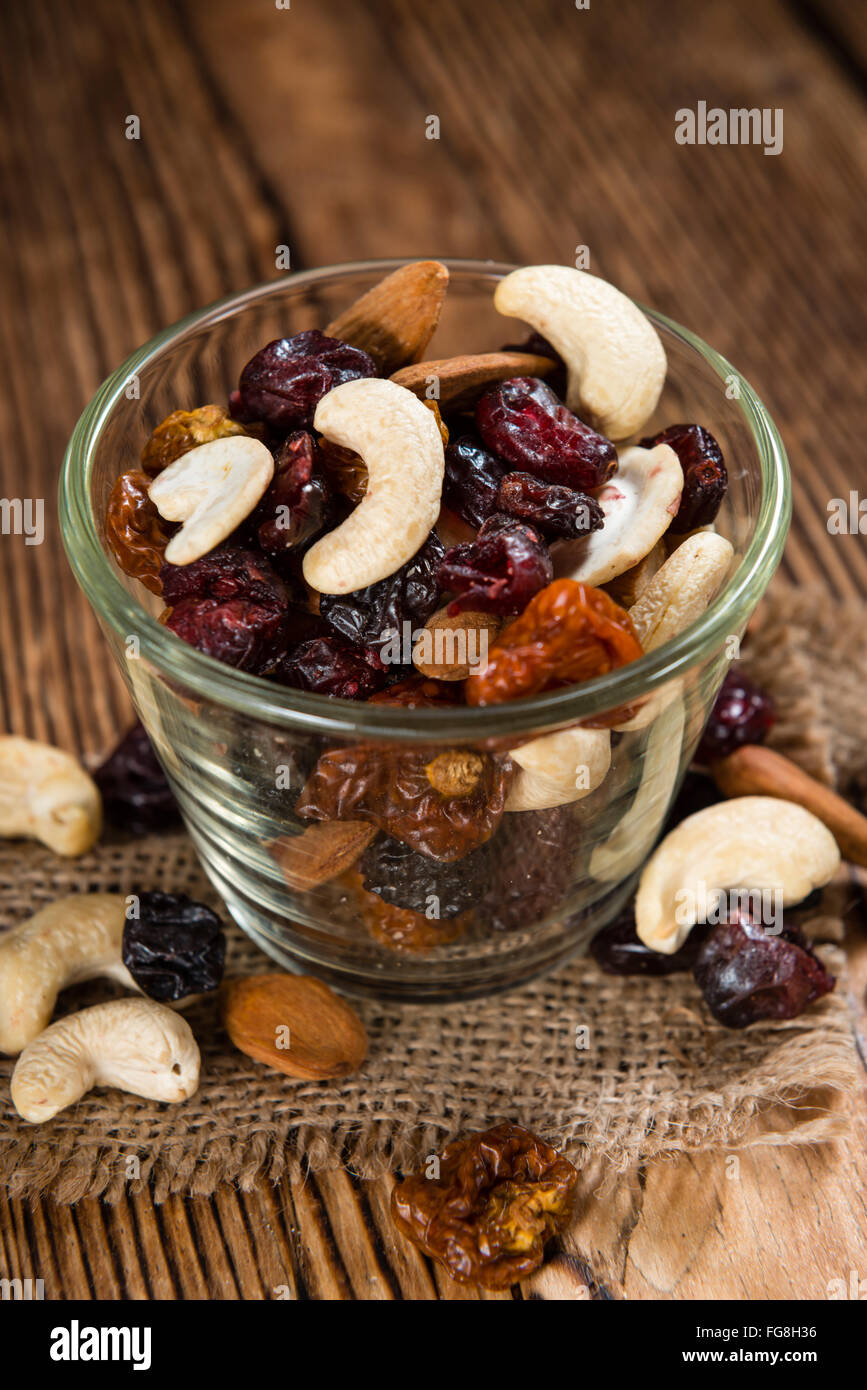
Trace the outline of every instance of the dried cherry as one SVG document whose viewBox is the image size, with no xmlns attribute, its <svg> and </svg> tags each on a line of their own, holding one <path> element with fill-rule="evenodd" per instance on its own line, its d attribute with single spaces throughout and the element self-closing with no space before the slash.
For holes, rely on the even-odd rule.
<svg viewBox="0 0 867 1390">
<path fill-rule="evenodd" d="M 234 418 L 243 422 L 262 421 L 277 433 L 312 429 L 316 407 L 323 396 L 345 381 L 378 376 L 376 365 L 367 353 L 340 340 L 326 336 L 317 328 L 270 342 L 252 357 L 242 370 L 238 391 L 230 397 L 230 409 Z"/>
<path fill-rule="evenodd" d="M 702 738 L 696 751 L 696 759 L 702 763 L 724 757 L 743 745 L 763 743 L 775 721 L 775 705 L 772 697 L 741 672 L 731 669 L 727 674 L 718 693 Z"/>
<path fill-rule="evenodd" d="M 118 477 L 113 486 L 108 501 L 105 526 L 107 542 L 121 571 L 138 580 L 152 593 L 161 594 L 160 571 L 166 546 L 178 527 L 163 520 L 149 496 L 150 479 L 144 472 L 130 471 Z"/>
<path fill-rule="evenodd" d="M 174 411 L 158 425 L 145 445 L 141 457 L 141 467 L 152 479 L 166 467 L 191 449 L 224 437 L 248 434 L 243 425 L 229 416 L 223 407 L 211 404 L 189 411 L 181 409 Z"/>
<path fill-rule="evenodd" d="M 812 1003 L 832 990 L 836 982 L 799 933 L 788 928 L 773 935 L 765 926 L 753 922 L 748 913 L 739 910 L 727 921 L 715 925 L 701 946 L 694 965 L 694 975 L 710 1010 L 716 1020 L 727 1027 L 738 1028 L 766 1019 L 791 1019 L 798 1016 Z"/>
<path fill-rule="evenodd" d="M 692 969 L 700 948 L 710 929 L 706 924 L 698 924 L 692 928 L 683 946 L 673 954 L 667 955 L 647 947 L 637 935 L 632 907 L 595 935 L 590 943 L 589 950 L 594 959 L 604 972 L 615 975 L 635 975 L 664 976 Z"/>
<path fill-rule="evenodd" d="M 555 689 L 606 673 L 643 655 L 628 614 L 602 591 L 567 578 L 550 584 L 532 599 L 523 613 L 508 625 L 489 649 L 487 667 L 467 678 L 464 686 L 468 705 L 494 704 Z"/>
<path fill-rule="evenodd" d="M 122 940 L 122 959 L 133 978 L 146 995 L 160 1001 L 175 1001 L 191 994 L 215 990 L 221 982 L 225 962 L 226 938 L 220 918 L 207 905 L 191 900 L 186 894 L 172 894 L 158 891 L 136 893 L 138 916 L 125 921 Z"/>
<path fill-rule="evenodd" d="M 479 877 L 485 886 L 476 904 L 479 920 L 494 931 L 505 932 L 526 929 L 556 910 L 569 891 L 580 832 L 571 805 L 536 811 L 511 812 L 503 819 L 496 836 L 487 847 L 487 863 Z"/>
<path fill-rule="evenodd" d="M 273 479 L 250 519 L 259 547 L 268 554 L 277 554 L 283 551 L 297 549 L 315 537 L 329 518 L 330 489 L 316 462 L 313 437 L 307 431 L 299 431 L 287 437 L 276 454 Z"/>
<path fill-rule="evenodd" d="M 708 524 L 715 519 L 728 487 L 728 477 L 721 448 L 711 433 L 697 424 L 678 424 L 667 427 L 655 436 L 641 440 L 641 446 L 647 448 L 662 444 L 670 446 L 679 458 L 684 474 L 684 485 L 678 510 L 670 526 L 671 533 L 681 534 Z"/>
<path fill-rule="evenodd" d="M 440 1158 L 439 1177 L 411 1176 L 395 1187 L 392 1196 L 392 1213 L 397 1229 L 461 1283 L 476 1282 L 489 1289 L 505 1289 L 540 1266 L 547 1241 L 564 1230 L 571 1219 L 578 1176 L 576 1168 L 551 1146 L 526 1129 L 511 1123 L 505 1123 L 447 1145 Z"/>
<path fill-rule="evenodd" d="M 288 687 L 343 699 L 364 700 L 384 686 L 387 676 L 387 671 L 375 650 L 356 647 L 334 632 L 300 643 L 285 654 L 270 673 L 273 678 Z"/>
<path fill-rule="evenodd" d="M 519 377 L 495 385 L 482 395 L 476 407 L 476 424 L 484 444 L 513 469 L 582 491 L 597 488 L 607 481 L 616 469 L 617 457 L 614 445 L 585 424 L 563 405 L 551 389 L 539 378 Z"/>
<path fill-rule="evenodd" d="M 394 573 L 368 587 L 343 595 L 321 595 L 319 612 L 330 626 L 352 642 L 365 647 L 380 647 L 403 639 L 405 622 L 413 629 L 422 627 L 437 607 L 439 592 L 437 576 L 439 566 L 446 552 L 436 532 L 432 531 L 425 542 L 412 558 Z"/>
<path fill-rule="evenodd" d="M 445 449 L 445 468 L 442 495 L 443 503 L 477 531 L 497 509 L 497 491 L 507 468 L 473 435 L 465 434 Z"/>
<path fill-rule="evenodd" d="M 171 606 L 164 624 L 177 635 L 202 652 L 235 668 L 260 673 L 276 662 L 286 647 L 288 600 L 284 584 L 264 558 L 255 552 L 227 546 L 185 566 L 163 565 L 161 572 L 164 599 Z"/>
<path fill-rule="evenodd" d="M 546 483 L 527 473 L 508 473 L 502 478 L 496 497 L 496 510 L 515 517 L 532 525 L 544 536 L 552 538 L 575 538 L 600 529 L 604 523 L 604 513 L 598 501 L 588 494 L 560 485 Z"/>
<path fill-rule="evenodd" d="M 550 554 L 536 529 L 511 517 L 496 513 L 484 523 L 475 541 L 455 546 L 446 552 L 438 571 L 439 586 L 458 595 L 447 607 L 450 616 L 467 609 L 506 615 L 520 612 L 535 594 L 552 580 L 553 568 Z"/>
<path fill-rule="evenodd" d="M 136 723 L 127 732 L 109 756 L 92 775 L 102 795 L 105 824 L 135 835 L 143 835 L 172 826 L 180 821 L 180 812 L 164 772 L 142 723 Z"/>
</svg>

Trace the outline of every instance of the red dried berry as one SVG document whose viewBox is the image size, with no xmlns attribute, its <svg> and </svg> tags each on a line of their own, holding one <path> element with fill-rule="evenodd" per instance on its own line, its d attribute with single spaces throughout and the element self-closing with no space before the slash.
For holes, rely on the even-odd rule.
<svg viewBox="0 0 867 1390">
<path fill-rule="evenodd" d="M 485 445 L 514 469 L 582 491 L 600 487 L 616 469 L 617 457 L 614 445 L 582 422 L 560 402 L 552 390 L 541 379 L 522 377 L 499 383 L 483 394 L 476 407 L 476 424 Z"/>
<path fill-rule="evenodd" d="M 280 683 L 293 688 L 338 698 L 353 700 L 366 699 L 385 685 L 387 672 L 376 651 L 356 647 L 334 633 L 300 643 L 285 655 L 271 674 Z"/>
<path fill-rule="evenodd" d="M 596 499 L 585 493 L 559 485 L 542 482 L 528 473 L 508 473 L 502 480 L 496 495 L 496 510 L 525 521 L 552 538 L 576 538 L 601 528 L 604 523 L 604 512 Z"/>
<path fill-rule="evenodd" d="M 537 531 L 513 518 L 496 513 L 482 527 L 475 541 L 453 547 L 448 551 L 439 567 L 438 577 L 440 588 L 454 592 L 458 597 L 449 604 L 448 611 L 451 616 L 466 609 L 507 615 L 517 613 L 524 609 L 530 599 L 550 582 L 553 576 L 553 566 L 549 552 Z"/>
<path fill-rule="evenodd" d="M 165 625 L 183 640 L 211 657 L 235 668 L 260 673 L 273 664 L 285 648 L 288 604 L 285 586 L 264 558 L 251 551 L 228 547 L 209 554 L 187 566 L 163 565 L 161 572 L 163 595 L 170 609 Z"/>
<path fill-rule="evenodd" d="M 706 925 L 698 924 L 692 928 L 684 945 L 672 955 L 663 954 L 646 946 L 636 934 L 633 910 L 629 908 L 593 938 L 589 947 L 591 955 L 605 973 L 624 976 L 636 975 L 663 976 L 692 969 L 701 946 L 711 928 Z"/>
<path fill-rule="evenodd" d="M 140 723 L 135 723 L 93 775 L 102 797 L 105 824 L 137 836 L 172 827 L 180 820 L 180 812 L 162 767 L 158 760 L 146 731 Z"/>
<path fill-rule="evenodd" d="M 640 446 L 648 449 L 663 443 L 672 448 L 680 461 L 684 475 L 684 484 L 678 511 L 670 525 L 671 532 L 681 534 L 710 523 L 715 519 L 728 487 L 728 478 L 721 448 L 711 433 L 697 424 L 680 424 L 670 426 L 656 435 L 642 440 Z"/>
<path fill-rule="evenodd" d="M 832 990 L 836 981 L 796 932 L 785 931 L 772 934 L 767 927 L 754 923 L 746 912 L 737 912 L 729 921 L 715 925 L 700 949 L 694 967 L 694 975 L 710 1010 L 716 1020 L 727 1027 L 740 1028 L 761 1020 L 796 1018 L 812 1003 Z"/>
<path fill-rule="evenodd" d="M 242 599 L 274 606 L 284 610 L 288 607 L 285 586 L 266 559 L 255 551 L 229 546 L 211 552 L 185 566 L 164 563 L 160 572 L 163 596 L 168 606 L 191 598 L 228 599 Z"/>
<path fill-rule="evenodd" d="M 350 380 L 377 376 L 377 368 L 371 357 L 363 351 L 314 329 L 270 342 L 251 358 L 241 373 L 238 393 L 229 397 L 232 416 L 243 422 L 262 421 L 278 433 L 312 429 L 315 409 L 322 397 L 337 386 Z"/>
<path fill-rule="evenodd" d="M 705 762 L 726 756 L 743 745 L 763 743 L 775 721 L 775 706 L 772 697 L 742 673 L 733 670 L 728 672 L 719 691 L 703 736 L 696 752 L 696 761 Z"/>
<path fill-rule="evenodd" d="M 505 466 L 472 435 L 464 435 L 445 449 L 445 470 L 442 496 L 444 504 L 470 525 L 478 530 L 491 515 L 498 510 L 497 501 L 498 488 L 505 472 Z"/>
<path fill-rule="evenodd" d="M 298 548 L 315 537 L 327 519 L 330 497 L 330 490 L 323 475 L 316 470 L 314 438 L 306 430 L 289 435 L 277 452 L 273 479 L 251 518 L 259 545 L 268 555 Z"/>
</svg>

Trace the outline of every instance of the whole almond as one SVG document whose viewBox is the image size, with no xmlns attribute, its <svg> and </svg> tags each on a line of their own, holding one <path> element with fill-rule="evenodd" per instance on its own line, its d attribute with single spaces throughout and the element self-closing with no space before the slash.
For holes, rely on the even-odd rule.
<svg viewBox="0 0 867 1390">
<path fill-rule="evenodd" d="M 465 355 L 416 363 L 393 373 L 391 379 L 423 398 L 429 387 L 431 378 L 435 378 L 438 384 L 438 399 L 441 405 L 467 405 L 488 386 L 495 382 L 521 376 L 545 377 L 555 369 L 556 363 L 552 358 L 521 352 L 498 352 L 485 354 Z"/>
<path fill-rule="evenodd" d="M 360 298 L 326 327 L 325 334 L 340 339 L 366 351 L 374 360 L 382 374 L 389 374 L 422 355 L 436 328 L 449 281 L 448 269 L 438 261 L 418 261 L 399 268 Z"/>
<path fill-rule="evenodd" d="M 362 1022 L 353 1009 L 324 983 L 312 977 L 273 973 L 234 979 L 225 983 L 221 992 L 221 1008 L 223 1023 L 235 1047 L 246 1055 L 290 1076 L 311 1080 L 326 1080 L 345 1076 L 357 1071 L 366 1057 L 367 1039 Z"/>
<path fill-rule="evenodd" d="M 301 891 L 308 891 L 336 877 L 355 862 L 377 833 L 375 826 L 359 821 L 335 821 L 314 824 L 299 835 L 282 837 L 267 844 L 269 852 L 278 864 L 289 888 Z"/>
<path fill-rule="evenodd" d="M 450 681 L 462 680 L 486 661 L 488 645 L 494 641 L 500 629 L 500 621 L 492 614 L 467 610 L 450 617 L 445 606 L 429 619 L 413 650 L 413 662 L 417 670 L 429 678 Z M 424 659 L 429 651 L 431 660 Z"/>
</svg>

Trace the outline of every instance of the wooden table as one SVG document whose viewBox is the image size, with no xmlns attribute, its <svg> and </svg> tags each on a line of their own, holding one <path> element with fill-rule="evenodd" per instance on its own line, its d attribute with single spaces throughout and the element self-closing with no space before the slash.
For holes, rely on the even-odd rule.
<svg viewBox="0 0 867 1390">
<path fill-rule="evenodd" d="M 216 297 L 276 275 L 277 247 L 288 245 L 293 268 L 375 256 L 441 255 L 571 263 L 579 246 L 589 247 L 590 268 L 695 329 L 743 369 L 778 420 L 793 462 L 796 518 L 783 569 L 795 582 L 825 580 L 831 594 L 867 594 L 867 551 L 861 538 L 828 536 L 827 501 L 865 483 L 861 405 L 865 396 L 863 191 L 867 169 L 867 11 L 844 0 L 732 0 L 708 6 L 689 0 L 594 0 L 586 11 L 565 0 L 437 0 L 292 0 L 291 8 L 224 0 L 137 4 L 103 0 L 47 0 L 7 7 L 4 18 L 2 106 L 5 242 L 2 492 L 46 498 L 46 541 L 20 558 L 21 537 L 1 538 L 0 701 L 5 728 L 88 754 L 106 748 L 130 717 L 126 697 L 61 554 L 54 499 L 58 463 L 75 418 L 101 379 L 153 332 Z M 472 1298 L 391 1237 L 387 1182 L 360 1184 L 343 1173 L 155 1207 L 146 1195 L 110 1207 L 92 1199 L 67 1208 L 0 1199 L 0 1275 L 42 1275 L 47 1297 L 144 1298 L 320 1298 Z M 828 1279 L 867 1274 L 863 1143 L 857 1138 L 817 1150 L 758 1148 L 742 1156 L 737 1179 L 723 1152 L 650 1165 L 624 1175 L 604 1199 L 592 1198 L 561 1253 L 515 1296 L 553 1298 L 825 1297 Z M 710 106 L 784 109 L 784 151 L 676 144 L 675 111 L 703 100 Z M 867 948 L 857 931 L 851 947 L 854 1012 L 861 1039 Z M 439 116 L 439 140 L 426 139 L 429 116 Z"/>
</svg>

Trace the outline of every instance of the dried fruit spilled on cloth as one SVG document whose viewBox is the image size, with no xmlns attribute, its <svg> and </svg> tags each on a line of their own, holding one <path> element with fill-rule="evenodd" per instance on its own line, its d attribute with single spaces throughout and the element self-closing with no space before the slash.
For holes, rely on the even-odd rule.
<svg viewBox="0 0 867 1390">
<path fill-rule="evenodd" d="M 407 1178 L 392 1191 L 392 1213 L 397 1229 L 460 1283 L 477 1283 L 488 1289 L 504 1289 L 534 1271 L 543 1261 L 546 1242 L 564 1230 L 571 1219 L 578 1174 L 574 1166 L 551 1146 L 519 1125 L 504 1123 L 448 1145 L 442 1153 L 437 1179 L 422 1174 Z"/>
<path fill-rule="evenodd" d="M 496 510 L 515 517 L 535 527 L 544 537 L 573 539 L 602 528 L 604 521 L 604 513 L 598 501 L 588 494 L 566 487 L 541 481 L 530 474 L 513 472 L 506 475 L 501 481 L 496 498 Z"/>
<path fill-rule="evenodd" d="M 495 931 L 504 932 L 526 929 L 557 910 L 568 895 L 580 834 L 573 806 L 565 805 L 544 810 L 509 812 L 503 819 L 496 835 L 487 847 L 487 861 L 476 909 L 480 922 Z"/>
<path fill-rule="evenodd" d="M 229 398 L 232 417 L 243 422 L 262 421 L 277 433 L 312 429 L 316 407 L 324 395 L 346 381 L 377 376 L 377 367 L 368 354 L 337 339 L 326 336 L 317 328 L 270 342 L 252 357 L 242 370 L 238 390 Z"/>
<path fill-rule="evenodd" d="M 136 723 L 127 732 L 109 756 L 93 774 L 93 779 L 101 793 L 105 825 L 136 835 L 143 835 L 172 827 L 180 821 L 180 812 L 164 772 L 142 723 Z"/>
<path fill-rule="evenodd" d="M 663 954 L 646 946 L 637 936 L 633 912 L 631 906 L 611 923 L 596 934 L 590 943 L 589 950 L 596 963 L 607 973 L 615 975 L 639 975 L 664 976 L 692 969 L 701 946 L 711 928 L 704 923 L 693 927 L 684 945 L 675 954 Z"/>
<path fill-rule="evenodd" d="M 704 763 L 729 755 L 738 748 L 747 744 L 759 744 L 764 742 L 775 721 L 775 705 L 772 697 L 741 672 L 731 669 L 726 675 L 715 701 L 705 730 L 696 752 L 696 761 Z"/>
<path fill-rule="evenodd" d="M 654 436 L 641 440 L 641 448 L 651 448 L 663 443 L 673 449 L 681 464 L 684 475 L 684 484 L 678 511 L 670 526 L 671 533 L 681 534 L 713 522 L 718 512 L 728 487 L 728 476 L 720 446 L 711 433 L 697 424 L 671 425 Z"/>
<path fill-rule="evenodd" d="M 229 416 L 223 407 L 211 404 L 188 411 L 181 409 L 174 411 L 157 426 L 142 450 L 141 461 L 142 469 L 151 479 L 184 454 L 201 445 L 224 437 L 248 434 L 243 425 Z"/>
<path fill-rule="evenodd" d="M 175 524 L 164 521 L 148 494 L 150 480 L 144 472 L 132 471 L 119 476 L 112 487 L 106 514 L 106 540 L 119 567 L 128 576 L 140 580 L 149 591 L 156 594 L 161 594 L 160 572 L 167 543 L 178 528 Z"/>
<path fill-rule="evenodd" d="M 607 481 L 617 467 L 615 445 L 585 424 L 562 404 L 548 385 L 540 379 L 525 377 L 508 380 L 490 388 L 480 399 L 476 408 L 476 425 L 486 447 L 513 469 L 581 491 L 597 488 Z"/>
<path fill-rule="evenodd" d="M 171 609 L 164 624 L 184 640 L 204 653 L 239 669 L 260 672 L 275 663 L 285 648 L 288 604 L 285 585 L 264 557 L 253 551 L 232 547 L 212 552 L 186 566 L 163 565 L 161 572 L 164 599 Z"/>
<path fill-rule="evenodd" d="M 216 989 L 222 978 L 225 958 L 226 940 L 221 919 L 207 905 L 191 900 L 186 894 L 172 894 L 159 891 L 143 891 L 134 896 L 138 915 L 125 920 L 122 942 L 122 959 L 136 983 L 149 997 L 164 1002 Z"/>
<path fill-rule="evenodd" d="M 553 566 L 548 549 L 535 529 L 513 518 L 497 513 L 484 523 L 475 541 L 452 547 L 445 555 L 437 571 L 440 589 L 451 591 L 458 596 L 447 606 L 450 615 L 469 610 L 505 615 L 520 612 L 535 594 L 552 580 Z"/>
<path fill-rule="evenodd" d="M 320 599 L 320 614 L 335 630 L 352 642 L 367 647 L 401 646 L 404 636 L 404 624 L 410 624 L 410 631 L 422 627 L 437 607 L 439 592 L 437 572 L 446 550 L 436 533 L 432 531 L 422 546 L 410 560 L 391 575 L 366 588 L 342 595 L 322 595 Z M 411 661 L 411 640 L 409 657 Z"/>
<path fill-rule="evenodd" d="M 835 980 L 795 928 L 787 927 L 780 931 L 753 921 L 747 912 L 739 910 L 728 921 L 715 925 L 700 948 L 694 967 L 694 975 L 710 1010 L 716 1020 L 727 1027 L 740 1028 L 761 1020 L 795 1019 L 811 1004 L 835 988 Z"/>
</svg>

